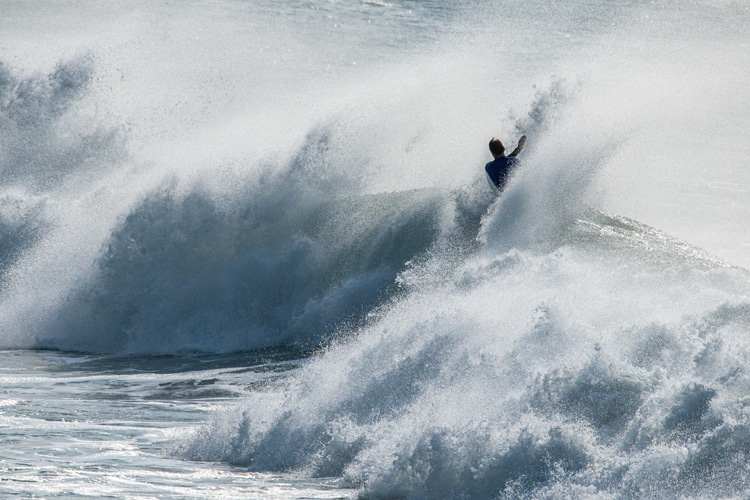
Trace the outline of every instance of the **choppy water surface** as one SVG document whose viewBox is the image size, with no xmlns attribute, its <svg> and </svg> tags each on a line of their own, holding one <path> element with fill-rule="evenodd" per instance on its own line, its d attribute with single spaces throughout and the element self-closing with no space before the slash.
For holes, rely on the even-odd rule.
<svg viewBox="0 0 750 500">
<path fill-rule="evenodd" d="M 171 452 L 176 436 L 202 422 L 218 409 L 233 405 L 240 397 L 278 385 L 277 379 L 297 369 L 302 361 L 298 352 L 272 351 L 226 357 L 145 357 L 113 358 L 49 352 L 5 351 L 0 354 L 0 380 L 2 384 L 0 407 L 0 440 L 3 445 L 0 454 L 0 494 L 5 498 L 173 498 L 205 499 L 226 498 L 348 498 L 353 492 L 338 488 L 334 480 L 310 480 L 291 474 L 252 473 L 243 468 L 182 460 Z"/>
</svg>

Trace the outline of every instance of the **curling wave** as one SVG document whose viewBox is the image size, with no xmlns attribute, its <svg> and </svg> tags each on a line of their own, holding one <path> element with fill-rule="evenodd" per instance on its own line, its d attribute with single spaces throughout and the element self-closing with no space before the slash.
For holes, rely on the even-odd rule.
<svg viewBox="0 0 750 500">
<path fill-rule="evenodd" d="M 128 158 L 126 136 L 119 127 L 81 125 L 85 98 L 93 73 L 92 61 L 84 58 L 59 65 L 52 73 L 21 79 L 0 65 L 3 120 L 2 192 L 0 203 L 0 270 L 3 274 L 3 348 L 37 348 L 109 353 L 229 352 L 284 345 L 313 349 L 345 326 L 350 329 L 399 291 L 398 274 L 438 245 L 472 240 L 478 230 L 480 217 L 490 202 L 489 196 L 430 189 L 363 195 L 358 178 L 338 152 L 342 140 L 335 119 L 313 128 L 295 154 L 282 163 L 259 159 L 229 186 L 211 190 L 206 173 L 185 176 L 151 171 Z"/>
</svg>

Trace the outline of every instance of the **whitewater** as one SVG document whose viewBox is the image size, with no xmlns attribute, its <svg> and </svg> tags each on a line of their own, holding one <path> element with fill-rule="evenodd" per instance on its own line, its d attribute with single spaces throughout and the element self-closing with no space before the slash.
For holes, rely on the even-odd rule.
<svg viewBox="0 0 750 500">
<path fill-rule="evenodd" d="M 258 0 L 56 2 L 1 0 L 0 13 L 0 493 L 3 498 L 251 499 L 536 499 L 747 498 L 750 493 L 750 87 L 750 7 L 741 0 L 637 1 Z M 513 148 L 521 134 L 529 136 L 519 168 L 500 197 L 488 187 L 483 168 L 492 136 Z"/>
</svg>

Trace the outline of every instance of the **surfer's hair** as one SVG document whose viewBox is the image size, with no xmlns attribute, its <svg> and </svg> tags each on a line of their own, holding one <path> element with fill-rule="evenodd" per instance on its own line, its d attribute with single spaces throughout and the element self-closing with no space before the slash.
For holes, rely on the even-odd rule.
<svg viewBox="0 0 750 500">
<path fill-rule="evenodd" d="M 489 144 L 489 148 L 493 156 L 499 156 L 503 155 L 505 151 L 505 147 L 499 139 L 492 138 Z"/>
</svg>

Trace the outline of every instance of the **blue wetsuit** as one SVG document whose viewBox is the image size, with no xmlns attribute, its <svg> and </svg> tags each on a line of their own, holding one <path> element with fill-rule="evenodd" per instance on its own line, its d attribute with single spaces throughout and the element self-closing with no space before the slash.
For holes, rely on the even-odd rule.
<svg viewBox="0 0 750 500">
<path fill-rule="evenodd" d="M 492 184 L 500 191 L 502 191 L 509 178 L 510 174 L 519 161 L 514 157 L 500 157 L 486 164 L 485 170 Z"/>
</svg>

